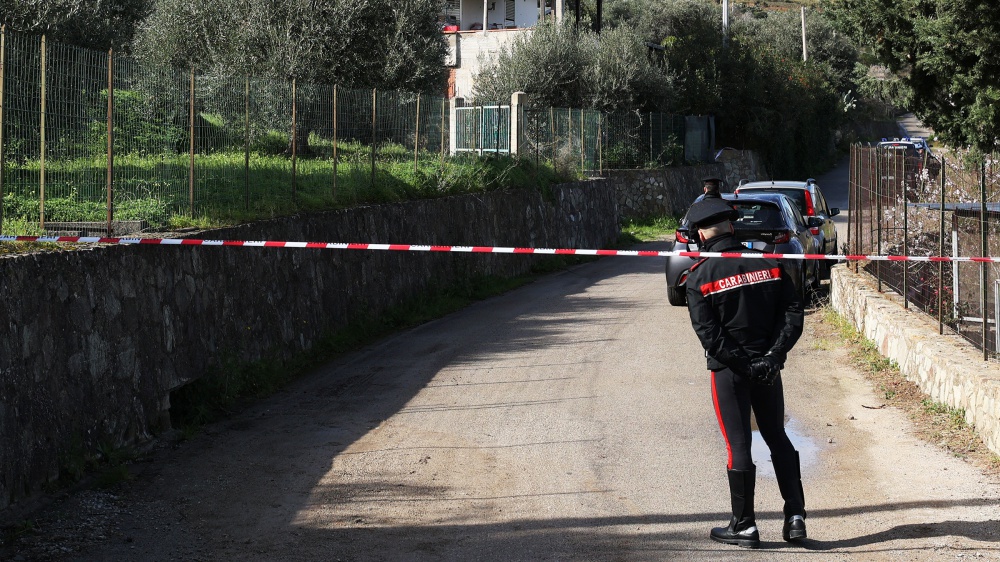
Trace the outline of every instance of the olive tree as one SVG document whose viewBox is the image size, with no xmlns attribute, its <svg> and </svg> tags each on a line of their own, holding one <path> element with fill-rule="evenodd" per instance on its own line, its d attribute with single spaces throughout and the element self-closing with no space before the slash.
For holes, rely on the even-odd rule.
<svg viewBox="0 0 1000 562">
<path fill-rule="evenodd" d="M 641 38 L 623 28 L 609 30 L 600 35 L 586 30 L 577 30 L 568 24 L 542 24 L 529 33 L 521 35 L 481 68 L 476 76 L 473 97 L 481 101 L 507 100 L 515 90 L 529 93 L 533 102 L 541 106 L 602 109 L 606 111 L 624 109 L 663 110 L 669 103 L 672 85 Z"/>
<path fill-rule="evenodd" d="M 223 68 L 235 73 L 326 83 L 336 83 L 353 87 L 376 87 L 437 93 L 443 89 L 445 72 L 443 63 L 447 48 L 437 23 L 438 0 L 410 0 L 406 2 L 387 0 L 214 0 L 156 0 L 155 11 L 142 25 L 137 38 L 137 54 L 147 61 L 177 68 Z"/>
<path fill-rule="evenodd" d="M 150 12 L 152 0 L 4 0 L 0 5 L 0 23 L 15 31 L 45 34 L 51 39 L 83 47 L 104 50 L 111 48 L 121 51 L 130 47 L 136 27 Z"/>
</svg>

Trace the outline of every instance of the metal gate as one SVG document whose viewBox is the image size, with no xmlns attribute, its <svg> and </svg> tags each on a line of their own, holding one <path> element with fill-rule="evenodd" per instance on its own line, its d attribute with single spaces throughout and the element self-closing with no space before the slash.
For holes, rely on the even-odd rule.
<svg viewBox="0 0 1000 562">
<path fill-rule="evenodd" d="M 472 106 L 456 108 L 456 152 L 497 153 L 509 154 L 511 141 L 510 136 L 510 106 Z"/>
</svg>

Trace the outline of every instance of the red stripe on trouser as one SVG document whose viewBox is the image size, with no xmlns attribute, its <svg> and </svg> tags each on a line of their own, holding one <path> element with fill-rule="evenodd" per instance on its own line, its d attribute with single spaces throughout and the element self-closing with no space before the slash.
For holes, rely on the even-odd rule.
<svg viewBox="0 0 1000 562">
<path fill-rule="evenodd" d="M 726 445 L 727 455 L 727 469 L 732 469 L 733 460 L 732 451 L 723 420 L 719 404 L 716 387 L 716 373 L 711 371 L 712 396 L 715 409 L 721 432 Z"/>
</svg>

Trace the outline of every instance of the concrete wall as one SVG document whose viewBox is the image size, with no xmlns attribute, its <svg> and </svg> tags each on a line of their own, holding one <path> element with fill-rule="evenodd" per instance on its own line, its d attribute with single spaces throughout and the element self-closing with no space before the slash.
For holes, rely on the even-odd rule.
<svg viewBox="0 0 1000 562">
<path fill-rule="evenodd" d="M 508 45 L 523 33 L 530 33 L 530 28 L 522 29 L 494 30 L 483 32 L 464 32 L 456 34 L 457 42 L 456 46 L 455 87 L 455 97 L 471 98 L 474 84 L 474 75 L 479 72 L 483 62 L 491 61 L 502 48 Z M 505 102 L 509 100 L 499 100 Z"/>
<path fill-rule="evenodd" d="M 170 391 L 204 374 L 224 360 L 251 362 L 265 357 L 284 358 L 310 348 L 323 335 L 343 327 L 357 314 L 375 315 L 434 286 L 442 286 L 477 275 L 511 276 L 527 272 L 540 256 L 409 252 L 158 246 L 115 246 L 0 257 L 0 289 L 5 299 L 0 311 L 0 510 L 60 476 L 60 465 L 102 445 L 117 447 L 141 442 L 169 426 Z M 539 247 L 606 247 L 619 233 L 617 202 L 609 182 L 599 181 L 556 187 L 551 201 L 528 189 L 368 207 L 288 218 L 198 234 L 199 238 L 253 240 L 324 241 Z"/>
<path fill-rule="evenodd" d="M 831 301 L 835 310 L 850 321 L 866 338 L 874 342 L 881 354 L 898 364 L 901 373 L 936 401 L 954 408 L 964 409 L 966 422 L 975 427 L 987 446 L 995 453 L 1000 454 L 1000 365 L 982 360 L 982 352 L 957 335 L 939 335 L 937 322 L 921 312 L 904 309 L 899 299 L 878 293 L 865 274 L 856 274 L 845 265 L 833 267 L 831 278 Z"/>
</svg>

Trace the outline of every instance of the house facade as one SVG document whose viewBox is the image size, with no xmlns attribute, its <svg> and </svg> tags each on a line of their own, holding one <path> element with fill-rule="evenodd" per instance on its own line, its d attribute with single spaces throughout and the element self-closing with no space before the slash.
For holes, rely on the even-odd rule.
<svg viewBox="0 0 1000 562">
<path fill-rule="evenodd" d="M 489 60 L 516 37 L 543 21 L 560 21 L 563 17 L 566 0 L 448 0 L 440 17 L 442 29 L 449 46 L 449 54 L 446 64 L 449 68 L 448 98 L 471 96 L 475 76 L 484 61 Z"/>
</svg>

